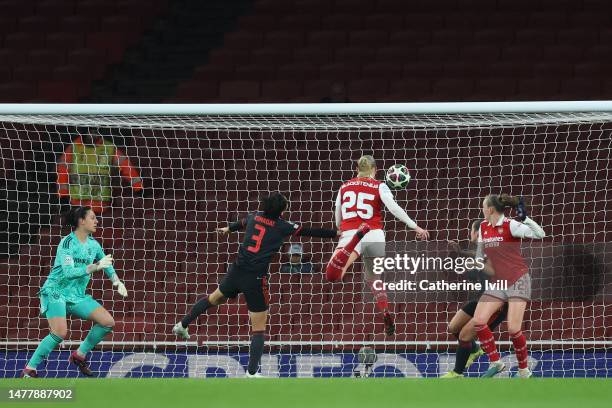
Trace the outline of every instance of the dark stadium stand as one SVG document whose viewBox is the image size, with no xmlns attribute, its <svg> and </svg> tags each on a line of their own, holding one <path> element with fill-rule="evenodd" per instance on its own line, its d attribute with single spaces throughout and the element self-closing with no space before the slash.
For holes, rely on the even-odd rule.
<svg viewBox="0 0 612 408">
<path fill-rule="evenodd" d="M 372 1 L 256 0 L 253 13 L 240 18 L 237 30 L 226 33 L 224 45 L 211 52 L 207 63 L 196 68 L 192 79 L 179 85 L 174 101 L 204 102 L 317 102 L 329 92 L 332 83 L 340 81 L 346 84 L 349 100 L 356 102 L 378 101 L 599 99 L 610 95 L 606 75 L 612 65 L 612 50 L 609 5 L 604 1 L 567 2 L 532 2 L 494 1 L 458 2 L 453 0 L 440 2 L 387 0 Z M 285 86 L 265 86 L 270 80 L 291 82 Z"/>
<path fill-rule="evenodd" d="M 0 5 L 0 60 L 2 64 L 0 84 L 0 102 L 76 102 L 90 94 L 92 81 L 102 79 L 108 72 L 109 66 L 123 60 L 126 49 L 139 41 L 144 31 L 164 8 L 167 2 L 163 0 L 123 0 L 110 2 L 101 0 L 45 0 L 36 2 L 9 0 L 1 0 Z"/>
</svg>

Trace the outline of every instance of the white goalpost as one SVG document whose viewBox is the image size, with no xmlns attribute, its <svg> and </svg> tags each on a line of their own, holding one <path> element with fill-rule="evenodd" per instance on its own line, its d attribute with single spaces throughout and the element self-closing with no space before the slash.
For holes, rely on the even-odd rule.
<svg viewBox="0 0 612 408">
<path fill-rule="evenodd" d="M 452 240 L 467 243 L 470 222 L 482 217 L 482 198 L 491 193 L 506 193 L 526 197 L 530 214 L 547 232 L 546 241 L 523 243 L 534 289 L 524 320 L 532 368 L 541 376 L 580 377 L 609 377 L 612 369 L 612 268 L 610 211 L 607 204 L 612 198 L 612 101 L 553 102 L 185 105 L 179 104 L 0 104 L 0 179 L 4 184 L 3 224 L 7 232 L 0 236 L 0 377 L 14 377 L 48 331 L 47 321 L 39 316 L 38 292 L 49 273 L 58 243 L 69 231 L 60 224 L 66 201 L 58 197 L 57 164 L 72 141 L 81 134 L 98 135 L 119 148 L 143 181 L 144 193 L 135 192 L 117 168 L 112 175 L 112 201 L 101 215 L 97 239 L 116 261 L 115 267 L 131 296 L 122 300 L 102 273 L 92 277 L 89 293 L 113 315 L 117 326 L 91 355 L 92 367 L 105 376 L 241 376 L 248 356 L 249 332 L 248 315 L 242 296 L 202 315 L 191 327 L 192 339 L 184 343 L 171 334 L 172 327 L 199 297 L 213 291 L 233 260 L 244 235 L 217 236 L 214 229 L 257 209 L 259 195 L 272 190 L 286 193 L 290 203 L 286 218 L 294 222 L 333 229 L 334 200 L 341 184 L 355 175 L 355 160 L 365 153 L 374 155 L 383 180 L 384 170 L 397 163 L 408 167 L 412 178 L 405 190 L 394 190 L 395 199 L 417 223 L 430 231 L 432 246 Z M 389 294 L 396 321 L 396 335 L 388 337 L 357 262 L 342 283 L 325 282 L 325 267 L 338 241 L 294 238 L 303 248 L 302 262 L 312 264 L 313 273 L 281 273 L 282 265 L 289 262 L 286 244 L 270 266 L 270 305 L 263 370 L 271 376 L 350 376 L 357 363 L 357 351 L 365 345 L 379 353 L 373 372 L 380 376 L 436 376 L 451 369 L 457 340 L 447 331 L 449 321 L 470 296 L 459 292 Z M 66 377 L 71 370 L 64 360 L 86 335 L 91 324 L 71 317 L 68 337 L 40 370 L 50 377 Z M 414 234 L 388 213 L 384 220 L 388 254 L 409 246 L 412 251 L 431 251 L 427 244 L 416 244 Z M 504 323 L 494 332 L 505 359 L 515 365 Z M 487 367 L 485 356 L 467 372 L 476 376 Z"/>
</svg>

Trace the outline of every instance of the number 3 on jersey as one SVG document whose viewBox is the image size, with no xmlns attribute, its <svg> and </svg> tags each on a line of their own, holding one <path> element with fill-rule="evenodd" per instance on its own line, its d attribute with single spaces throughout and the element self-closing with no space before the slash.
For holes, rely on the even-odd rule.
<svg viewBox="0 0 612 408">
<path fill-rule="evenodd" d="M 346 191 L 342 197 L 342 206 L 341 204 L 342 219 L 345 220 L 359 216 L 362 220 L 367 220 L 372 218 L 374 211 L 373 207 L 371 204 L 376 197 L 372 194 L 362 192 Z"/>
<path fill-rule="evenodd" d="M 261 243 L 266 232 L 266 230 L 264 226 L 255 223 L 254 228 L 258 231 L 257 233 L 252 235 L 251 238 L 255 242 L 255 246 L 249 246 L 248 245 L 247 250 L 253 253 L 258 253 L 261 247 Z"/>
</svg>

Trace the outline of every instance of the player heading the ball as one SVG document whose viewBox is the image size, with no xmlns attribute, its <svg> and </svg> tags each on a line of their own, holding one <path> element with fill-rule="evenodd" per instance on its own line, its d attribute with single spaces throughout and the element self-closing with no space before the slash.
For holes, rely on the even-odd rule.
<svg viewBox="0 0 612 408">
<path fill-rule="evenodd" d="M 93 376 L 85 355 L 94 348 L 113 328 L 115 323 L 110 313 L 85 291 L 93 273 L 103 270 L 122 297 L 127 297 L 128 293 L 125 286 L 119 279 L 112 265 L 113 259 L 111 255 L 105 255 L 101 245 L 90 235 L 96 232 L 98 221 L 95 214 L 90 207 L 73 207 L 65 217 L 65 223 L 73 228 L 72 232 L 61 240 L 58 246 L 54 265 L 40 292 L 40 314 L 49 320 L 50 333 L 41 342 L 21 374 L 22 377 L 37 377 L 36 368 L 67 336 L 67 322 L 65 317 L 69 314 L 95 323 L 79 348 L 71 354 L 69 361 L 77 366 L 83 375 Z"/>
<path fill-rule="evenodd" d="M 280 192 L 273 192 L 260 199 L 260 210 L 247 216 L 241 220 L 216 230 L 220 235 L 245 229 L 245 237 L 239 248 L 238 255 L 215 291 L 197 302 L 183 319 L 174 326 L 173 333 L 185 340 L 190 338 L 187 328 L 199 315 L 211 308 L 226 302 L 228 298 L 235 298 L 239 293 L 243 293 L 249 312 L 252 330 L 247 377 L 261 377 L 258 370 L 264 346 L 268 304 L 268 270 L 272 256 L 277 253 L 286 239 L 293 236 L 305 236 L 327 238 L 337 237 L 337 230 L 301 226 L 280 218 L 288 205 L 287 199 Z"/>
<path fill-rule="evenodd" d="M 357 162 L 357 177 L 347 181 L 341 185 L 335 202 L 335 217 L 336 225 L 342 233 L 337 247 L 326 268 L 326 276 L 329 281 L 338 281 L 342 279 L 348 269 L 359 257 L 363 255 L 366 278 L 376 300 L 377 309 L 383 313 L 386 335 L 392 335 L 395 331 L 394 320 L 389 308 L 387 295 L 385 291 L 375 289 L 373 283 L 377 278 L 373 271 L 373 258 L 385 256 L 385 237 L 382 220 L 382 211 L 383 205 L 397 218 L 415 231 L 417 238 L 424 240 L 429 238 L 428 231 L 418 226 L 395 201 L 392 192 L 386 184 L 376 179 L 377 166 L 374 158 L 370 155 L 364 155 Z"/>
</svg>

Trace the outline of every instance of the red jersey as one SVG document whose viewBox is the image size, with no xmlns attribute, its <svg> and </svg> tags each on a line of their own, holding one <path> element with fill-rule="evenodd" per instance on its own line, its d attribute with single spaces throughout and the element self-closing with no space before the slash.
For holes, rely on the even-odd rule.
<svg viewBox="0 0 612 408">
<path fill-rule="evenodd" d="M 528 267 L 520 251 L 520 245 L 521 239 L 517 238 L 512 235 L 510 226 L 512 219 L 504 218 L 501 225 L 493 226 L 487 220 L 481 223 L 480 230 L 484 253 L 491 262 L 495 272 L 495 278 L 498 280 L 507 280 L 508 286 L 512 285 L 522 276 L 528 272 Z"/>
<path fill-rule="evenodd" d="M 357 229 L 363 222 L 367 223 L 371 229 L 382 229 L 382 203 L 380 195 L 379 188 L 382 182 L 371 178 L 354 178 L 341 185 L 337 200 L 337 205 L 340 205 L 341 213 L 340 231 L 344 231 Z"/>
</svg>

